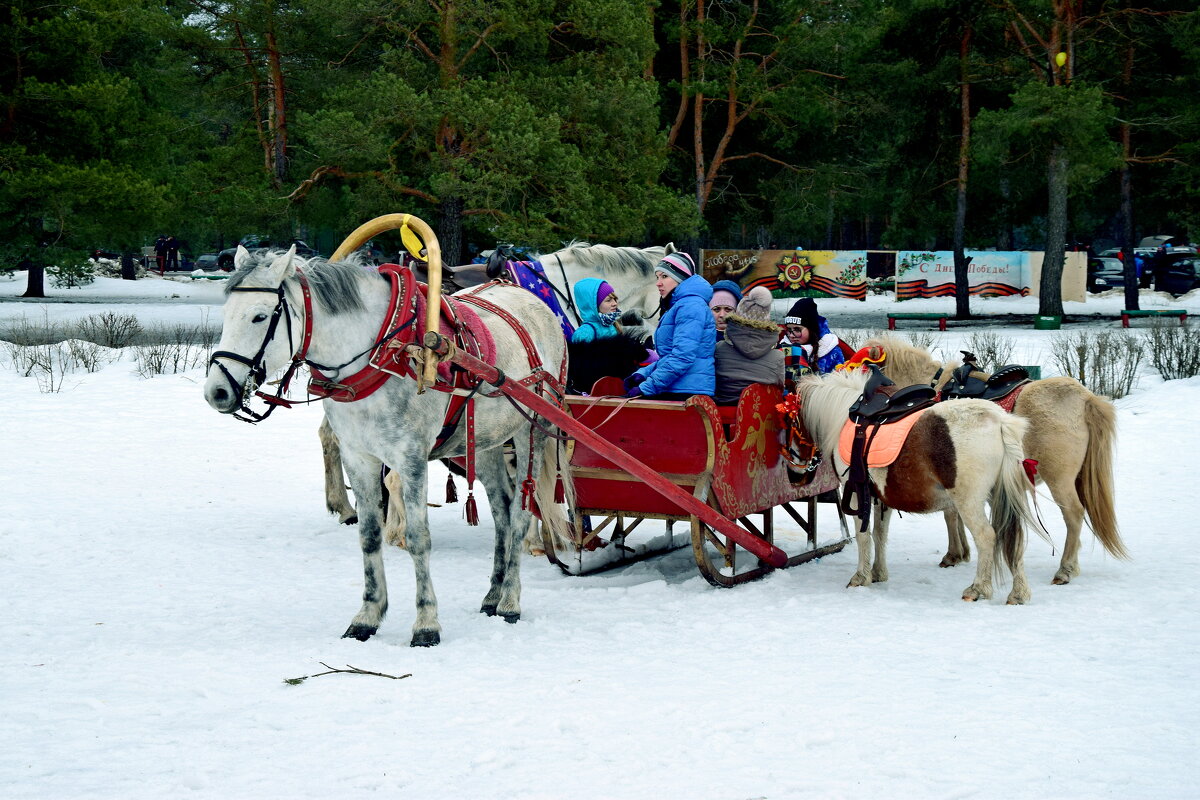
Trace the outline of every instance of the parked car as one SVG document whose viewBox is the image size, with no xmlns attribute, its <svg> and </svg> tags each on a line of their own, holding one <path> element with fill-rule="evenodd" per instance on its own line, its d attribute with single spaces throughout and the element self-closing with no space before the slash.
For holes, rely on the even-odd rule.
<svg viewBox="0 0 1200 800">
<path fill-rule="evenodd" d="M 1154 272 L 1154 286 L 1159 291 L 1165 291 L 1177 297 L 1200 287 L 1200 256 L 1193 253 L 1175 253 L 1162 256 L 1156 262 Z"/>
<path fill-rule="evenodd" d="M 318 251 L 299 239 L 292 239 L 286 244 L 272 244 L 269 237 L 261 235 L 246 235 L 241 238 L 238 244 L 250 251 L 265 249 L 269 249 L 273 247 L 286 249 L 295 243 L 297 254 L 305 258 L 320 256 Z M 217 268 L 227 271 L 233 269 L 237 246 L 220 251 L 217 255 Z"/>
<path fill-rule="evenodd" d="M 1139 250 L 1146 250 L 1157 256 L 1170 255 L 1178 253 L 1196 254 L 1196 248 L 1181 237 L 1169 235 L 1156 235 L 1143 238 L 1139 244 Z"/>
<path fill-rule="evenodd" d="M 1120 259 L 1112 257 L 1100 257 L 1089 260 L 1088 265 L 1088 290 L 1092 292 L 1102 292 L 1112 288 L 1124 288 L 1124 264 Z"/>
<path fill-rule="evenodd" d="M 198 255 L 193 262 L 193 269 L 198 269 L 204 271 L 214 271 L 218 269 L 218 254 L 213 253 Z"/>
</svg>

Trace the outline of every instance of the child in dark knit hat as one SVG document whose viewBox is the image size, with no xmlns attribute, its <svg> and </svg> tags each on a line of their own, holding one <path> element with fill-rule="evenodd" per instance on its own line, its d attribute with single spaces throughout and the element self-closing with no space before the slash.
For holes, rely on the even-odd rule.
<svg viewBox="0 0 1200 800">
<path fill-rule="evenodd" d="M 735 312 L 728 316 L 725 339 L 716 345 L 715 360 L 717 388 L 714 398 L 719 405 L 735 405 L 742 391 L 753 382 L 783 387 L 785 378 L 785 355 L 777 347 L 780 329 L 770 318 L 772 296 L 769 290 L 760 286 L 750 290 L 738 304 Z"/>
<path fill-rule="evenodd" d="M 832 333 L 825 318 L 818 313 L 815 301 L 811 298 L 800 298 L 793 305 L 784 319 L 785 328 L 787 332 L 785 350 L 787 357 L 787 379 L 791 384 L 807 371 L 826 375 L 845 360 L 838 337 Z"/>
</svg>

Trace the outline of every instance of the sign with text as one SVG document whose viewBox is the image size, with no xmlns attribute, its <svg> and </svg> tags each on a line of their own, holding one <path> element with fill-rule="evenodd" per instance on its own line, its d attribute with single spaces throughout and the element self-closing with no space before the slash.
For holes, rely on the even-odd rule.
<svg viewBox="0 0 1200 800">
<path fill-rule="evenodd" d="M 701 254 L 702 275 L 711 282 L 727 279 L 736 282 L 745 290 L 763 285 L 778 297 L 838 297 L 865 300 L 867 291 L 865 279 L 866 251 L 796 250 L 703 250 Z"/>
</svg>

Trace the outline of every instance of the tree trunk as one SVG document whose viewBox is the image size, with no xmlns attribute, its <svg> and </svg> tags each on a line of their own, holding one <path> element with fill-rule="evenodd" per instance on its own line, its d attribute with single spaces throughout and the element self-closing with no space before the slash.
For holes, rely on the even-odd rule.
<svg viewBox="0 0 1200 800">
<path fill-rule="evenodd" d="M 287 141 L 287 104 L 284 77 L 281 62 L 281 56 L 274 32 L 269 29 L 266 35 L 267 53 L 273 94 L 272 95 L 270 126 L 271 130 L 272 178 L 277 188 L 283 185 L 286 177 L 288 164 Z"/>
<path fill-rule="evenodd" d="M 31 262 L 27 261 L 22 265 L 28 270 L 27 279 L 27 289 L 21 296 L 27 298 L 45 298 L 44 283 L 44 267 L 41 265 L 36 265 Z"/>
<path fill-rule="evenodd" d="M 459 265 L 463 263 L 462 253 L 463 209 L 463 201 L 461 197 L 452 195 L 442 199 L 440 205 L 440 214 L 438 236 L 442 258 L 444 265 Z"/>
<path fill-rule="evenodd" d="M 1063 312 L 1061 284 L 1064 266 L 1068 192 L 1067 180 L 1069 164 L 1065 148 L 1060 144 L 1055 144 L 1048 160 L 1048 187 L 1049 203 L 1046 248 L 1041 272 L 1039 314 L 1045 316 L 1061 316 Z"/>
<path fill-rule="evenodd" d="M 1140 283 L 1136 265 L 1136 257 L 1133 251 L 1134 245 L 1134 233 L 1131 163 L 1132 154 L 1131 124 L 1127 120 L 1121 124 L 1122 164 L 1120 179 L 1122 229 L 1122 253 L 1124 280 L 1125 309 L 1139 310 L 1139 295 Z M 1131 42 L 1127 48 L 1123 72 L 1124 97 L 1131 97 L 1132 70 L 1134 59 L 1134 46 Z"/>
<path fill-rule="evenodd" d="M 968 269 L 972 259 L 965 256 L 965 229 L 967 206 L 971 125 L 970 87 L 968 71 L 968 56 L 972 30 L 969 24 L 964 27 L 960 45 L 960 93 L 961 123 L 954 231 L 954 258 L 956 318 L 970 318 L 970 302 Z"/>
<path fill-rule="evenodd" d="M 122 253 L 121 258 L 121 277 L 125 280 L 136 280 L 137 274 L 134 259 L 134 255 L 127 251 Z"/>
</svg>

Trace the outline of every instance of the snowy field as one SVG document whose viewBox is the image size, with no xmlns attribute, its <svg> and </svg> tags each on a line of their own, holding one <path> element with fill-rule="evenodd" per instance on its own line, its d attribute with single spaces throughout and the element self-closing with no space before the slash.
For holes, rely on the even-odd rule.
<svg viewBox="0 0 1200 800">
<path fill-rule="evenodd" d="M 216 414 L 202 399 L 203 371 L 144 379 L 127 355 L 96 373 L 74 375 L 56 394 L 0 365 L 0 438 L 6 489 L 0 496 L 0 708 L 0 798 L 715 798 L 1179 798 L 1200 796 L 1194 717 L 1200 709 L 1196 477 L 1189 455 L 1200 451 L 1200 378 L 1165 383 L 1147 367 L 1136 391 L 1118 401 L 1117 510 L 1131 562 L 1114 561 L 1085 530 L 1079 579 L 1053 587 L 1063 526 L 1046 493 L 1040 503 L 1057 548 L 1031 536 L 1025 562 L 1034 594 L 1029 606 L 1007 607 L 1003 586 L 989 603 L 961 602 L 975 567 L 937 568 L 946 540 L 941 517 L 905 516 L 892 522 L 889 582 L 850 590 L 855 548 L 733 589 L 714 589 L 699 576 L 688 550 L 593 577 L 566 578 L 542 559 L 525 558 L 521 621 L 514 626 L 478 613 L 491 565 L 491 527 L 467 528 L 460 505 L 430 509 L 443 640 L 435 649 L 410 649 L 412 571 L 405 552 L 387 549 L 391 612 L 377 636 L 365 643 L 338 638 L 360 605 L 362 570 L 356 535 L 324 512 L 316 405 L 280 411 L 256 428 Z M 219 321 L 220 282 L 105 281 L 40 302 L 18 301 L 22 277 L 0 281 L 0 324 L 23 315 L 65 321 L 112 309 L 155 323 Z M 884 327 L 889 300 L 821 302 L 833 325 Z M 1017 341 L 1019 361 L 1053 371 L 1047 344 L 1056 333 L 1025 326 L 990 328 Z M 1107 314 L 1089 325 L 1113 327 L 1123 299 L 1117 294 L 1067 306 L 1067 314 Z M 983 313 L 1036 313 L 1035 298 L 973 302 Z M 284 683 L 325 669 L 320 662 L 410 678 L 337 674 Z M 1200 315 L 1200 297 L 1175 300 L 1147 293 L 1142 307 L 1181 307 Z M 966 331 L 952 327 L 934 345 L 947 353 L 965 346 Z M 430 501 L 443 502 L 444 472 L 434 466 Z M 905 303 L 904 310 L 950 309 L 950 300 Z"/>
</svg>

